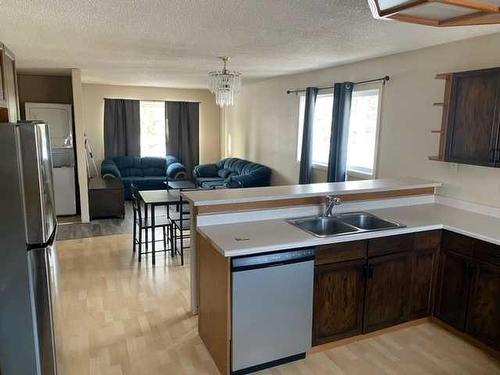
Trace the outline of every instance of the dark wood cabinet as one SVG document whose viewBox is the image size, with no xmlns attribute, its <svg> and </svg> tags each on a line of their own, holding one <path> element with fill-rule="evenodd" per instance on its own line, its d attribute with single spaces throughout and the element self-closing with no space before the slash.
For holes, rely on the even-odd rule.
<svg viewBox="0 0 500 375">
<path fill-rule="evenodd" d="M 3 53 L 0 49 L 0 107 L 7 107 L 7 103 L 5 95 L 4 84 L 4 76 L 3 59 L 4 61 L 3 54 Z"/>
<path fill-rule="evenodd" d="M 411 319 L 415 319 L 431 315 L 432 305 L 432 287 L 434 279 L 434 268 L 436 256 L 436 249 L 430 249 L 423 251 L 415 252 L 412 257 L 412 268 L 410 297 L 409 318 Z"/>
<path fill-rule="evenodd" d="M 395 254 L 373 258 L 368 260 L 364 323 L 364 331 L 369 332 L 403 322 L 408 320 L 409 294 L 410 282 L 410 253 L 403 253 Z"/>
<path fill-rule="evenodd" d="M 125 216 L 124 189 L 123 184 L 120 179 L 110 178 L 93 177 L 89 179 L 88 187 L 89 191 L 89 211 L 91 220 L 92 219 L 116 217 L 122 218 Z"/>
<path fill-rule="evenodd" d="M 414 235 L 412 234 L 405 234 L 403 235 L 391 236 L 373 239 L 368 242 L 368 257 L 372 257 L 376 256 L 385 255 L 403 252 L 411 251 L 413 247 Z"/>
<path fill-rule="evenodd" d="M 500 267 L 486 264 L 477 264 L 474 267 L 467 312 L 467 317 L 466 332 L 476 338 L 495 349 L 500 350 Z"/>
<path fill-rule="evenodd" d="M 500 350 L 500 246 L 472 238 L 445 231 L 443 235 L 442 250 L 439 267 L 439 277 L 435 316 L 456 329 L 463 331 L 492 348 L 498 351 Z"/>
<path fill-rule="evenodd" d="M 15 62 L 15 58 L 12 52 L 4 45 L 0 42 L 0 122 L 14 122 L 18 121 L 19 106 L 18 101 L 17 79 Z"/>
<path fill-rule="evenodd" d="M 398 236 L 383 237 L 366 241 L 357 241 L 320 246 L 316 253 L 314 295 L 313 344 L 316 345 L 388 327 L 413 319 L 434 315 L 438 319 L 459 330 L 466 333 L 495 350 L 500 351 L 500 246 L 448 231 L 437 230 Z"/>
<path fill-rule="evenodd" d="M 500 69 L 493 69 L 452 74 L 452 92 L 449 113 L 449 123 L 447 145 L 447 160 L 453 162 L 489 166 L 495 166 L 497 157 L 498 141 L 499 119 L 497 112 L 500 108 L 499 100 L 500 86 Z"/>
<path fill-rule="evenodd" d="M 430 316 L 432 312 L 433 302 L 433 288 L 436 278 L 436 261 L 441 242 L 442 231 L 437 230 L 435 231 L 416 233 L 414 240 L 414 247 L 411 262 L 412 274 L 411 272 L 409 319 L 415 319 Z"/>
<path fill-rule="evenodd" d="M 444 103 L 435 103 L 443 106 L 443 112 L 441 130 L 433 132 L 439 133 L 441 138 L 440 143 L 439 156 L 429 158 L 435 160 L 485 166 L 500 167 L 500 147 L 499 143 L 500 123 L 500 68 L 487 69 L 454 73 L 440 74 L 436 77 L 446 79 Z"/>
<path fill-rule="evenodd" d="M 313 328 L 313 344 L 316 345 L 342 338 L 360 334 L 362 331 L 363 313 L 363 305 L 365 285 L 364 271 L 366 266 L 366 260 L 358 260 L 317 266 L 315 273 L 314 307 Z"/>
<path fill-rule="evenodd" d="M 315 270 L 313 337 L 313 344 L 317 345 L 343 338 L 387 327 L 406 321 L 410 318 L 416 318 L 431 315 L 431 293 L 435 270 L 435 258 L 441 242 L 441 231 L 431 231 L 418 233 L 384 237 L 365 241 L 355 241 L 321 246 L 316 249 Z"/>
<path fill-rule="evenodd" d="M 470 283 L 470 262 L 468 258 L 443 248 L 441 253 L 440 260 L 438 293 L 436 307 L 435 315 L 440 319 L 452 326 L 463 331 L 465 327 L 465 322 L 467 305 Z"/>
</svg>

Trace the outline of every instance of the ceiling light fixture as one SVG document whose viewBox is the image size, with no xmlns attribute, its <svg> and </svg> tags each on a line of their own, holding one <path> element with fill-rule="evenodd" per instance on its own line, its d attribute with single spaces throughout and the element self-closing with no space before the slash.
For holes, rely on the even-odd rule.
<svg viewBox="0 0 500 375">
<path fill-rule="evenodd" d="M 227 64 L 230 59 L 229 57 L 219 57 L 223 62 L 223 69 L 219 71 L 213 71 L 209 73 L 209 89 L 216 97 L 216 104 L 220 106 L 221 108 L 225 106 L 231 106 L 234 104 L 234 100 L 240 90 L 241 82 L 241 73 L 227 70 Z"/>
<path fill-rule="evenodd" d="M 493 24 L 500 24 L 500 0 L 402 0 L 368 0 L 370 7 L 375 18 L 390 19 L 410 23 L 441 27 Z"/>
</svg>

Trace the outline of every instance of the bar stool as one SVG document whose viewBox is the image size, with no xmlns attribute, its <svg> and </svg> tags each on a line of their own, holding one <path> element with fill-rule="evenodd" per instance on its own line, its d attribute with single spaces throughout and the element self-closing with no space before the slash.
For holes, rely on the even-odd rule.
<svg viewBox="0 0 500 375">
<path fill-rule="evenodd" d="M 169 217 L 172 223 L 171 232 L 170 236 L 172 241 L 173 248 L 176 254 L 180 254 L 181 258 L 181 265 L 184 265 L 184 240 L 190 239 L 191 233 L 191 226 L 190 213 L 189 208 L 185 208 L 188 202 L 183 200 L 181 196 L 180 198 L 178 206 L 179 207 L 178 212 L 171 213 Z M 180 246 L 177 245 L 178 239 Z M 186 247 L 190 249 L 190 246 Z"/>
<path fill-rule="evenodd" d="M 135 253 L 138 247 L 138 261 L 141 262 L 142 255 L 153 253 L 149 251 L 148 242 L 149 244 L 148 235 L 148 230 L 156 230 L 157 228 L 161 228 L 163 233 L 163 238 L 156 241 L 159 242 L 163 242 L 164 246 L 163 250 L 155 251 L 158 252 L 162 251 L 166 253 L 169 249 L 167 245 L 167 230 L 171 225 L 171 220 L 166 216 L 161 216 L 155 217 L 155 225 L 153 228 L 151 218 L 148 218 L 145 207 L 143 207 L 142 200 L 139 198 L 138 193 L 135 189 L 132 189 L 133 219 L 133 253 Z M 145 241 L 143 241 L 143 235 L 144 233 Z M 172 252 L 174 248 L 169 248 Z M 145 251 L 142 250 L 144 246 Z"/>
</svg>

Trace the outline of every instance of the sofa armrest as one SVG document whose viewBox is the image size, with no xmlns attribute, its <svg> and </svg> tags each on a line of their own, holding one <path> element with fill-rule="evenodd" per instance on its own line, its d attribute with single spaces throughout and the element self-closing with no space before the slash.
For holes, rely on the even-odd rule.
<svg viewBox="0 0 500 375">
<path fill-rule="evenodd" d="M 179 162 L 174 162 L 169 165 L 168 164 L 167 171 L 166 171 L 168 179 L 186 178 L 186 168 Z"/>
<path fill-rule="evenodd" d="M 231 188 L 259 187 L 269 186 L 271 181 L 271 170 L 266 167 L 262 167 L 248 174 L 228 177 L 224 182 L 224 186 Z"/>
<path fill-rule="evenodd" d="M 110 159 L 107 159 L 102 162 L 101 167 L 101 176 L 103 177 L 106 175 L 110 175 L 115 177 L 116 178 L 121 178 L 121 174 L 119 170 L 114 161 Z"/>
<path fill-rule="evenodd" d="M 193 175 L 195 178 L 200 177 L 218 177 L 218 168 L 216 164 L 202 164 L 204 165 L 199 165 L 193 168 Z"/>
</svg>

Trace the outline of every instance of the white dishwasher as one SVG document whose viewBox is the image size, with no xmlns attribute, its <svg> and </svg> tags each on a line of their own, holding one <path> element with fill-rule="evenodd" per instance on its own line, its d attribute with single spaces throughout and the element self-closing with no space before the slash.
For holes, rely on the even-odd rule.
<svg viewBox="0 0 500 375">
<path fill-rule="evenodd" d="M 301 249 L 234 258 L 232 260 L 232 359 L 231 363 L 232 373 L 237 375 L 246 374 L 292 361 L 305 358 L 305 353 L 311 348 L 312 328 L 314 261 L 314 248 Z"/>
</svg>

